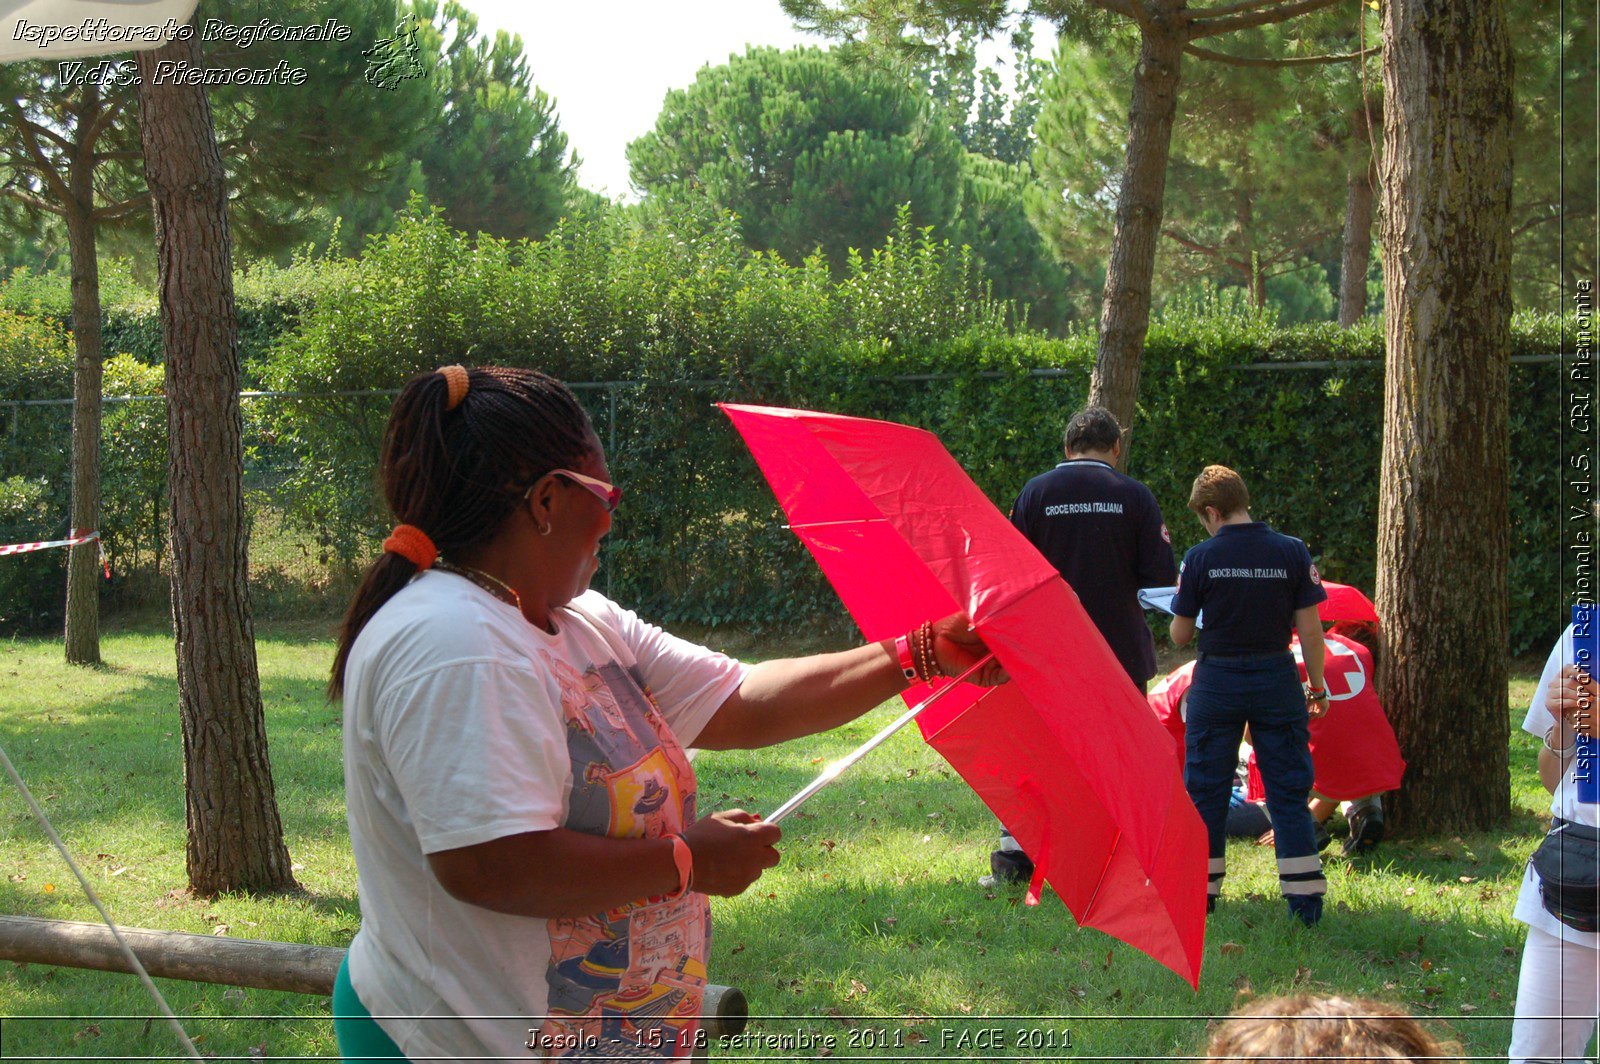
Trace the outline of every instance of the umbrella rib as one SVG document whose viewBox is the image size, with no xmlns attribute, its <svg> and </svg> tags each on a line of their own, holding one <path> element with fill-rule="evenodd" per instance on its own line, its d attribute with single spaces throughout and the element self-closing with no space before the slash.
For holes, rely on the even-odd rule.
<svg viewBox="0 0 1600 1064">
<path fill-rule="evenodd" d="M 832 521 L 810 522 L 795 524 L 786 524 L 779 527 L 791 530 L 860 525 L 877 523 L 882 524 L 887 524 L 888 520 L 882 516 L 874 518 L 862 518 Z"/>
<path fill-rule="evenodd" d="M 1105 882 L 1110 865 L 1118 849 L 1124 832 L 1118 827 L 1117 835 L 1109 849 L 1105 863 L 1099 876 L 1096 881 L 1095 890 L 1084 909 L 1083 914 L 1077 918 L 1080 926 L 1087 922 Z"/>
</svg>

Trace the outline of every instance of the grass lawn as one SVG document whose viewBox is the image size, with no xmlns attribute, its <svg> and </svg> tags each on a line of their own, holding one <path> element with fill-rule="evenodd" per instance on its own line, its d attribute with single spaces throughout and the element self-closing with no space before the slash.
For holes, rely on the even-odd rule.
<svg viewBox="0 0 1600 1064">
<path fill-rule="evenodd" d="M 1033 910 L 1021 904 L 1021 891 L 977 888 L 996 834 L 994 820 L 910 728 L 785 824 L 784 862 L 739 899 L 715 899 L 711 980 L 742 988 L 751 1000 L 751 1035 L 792 1039 L 793 1047 L 712 1048 L 713 1059 L 928 1056 L 991 1059 L 1167 1058 L 1195 1054 L 1207 1038 L 1207 1021 L 1257 996 L 1301 990 L 1377 996 L 1424 1017 L 1475 1056 L 1505 1053 L 1523 932 L 1510 914 L 1523 867 L 1542 831 L 1549 798 L 1536 782 L 1536 742 L 1517 729 L 1537 673 L 1521 668 L 1511 686 L 1513 818 L 1499 833 L 1386 842 L 1370 859 L 1347 861 L 1334 845 L 1327 853 L 1329 912 L 1311 931 L 1290 921 L 1277 894 L 1271 850 L 1233 843 L 1226 901 L 1209 926 L 1199 993 L 1132 948 L 1076 924 L 1053 894 Z M 332 646 L 322 624 L 263 625 L 259 649 L 275 779 L 290 850 L 305 894 L 285 898 L 197 900 L 185 894 L 182 770 L 170 636 L 160 626 L 113 631 L 103 641 L 104 669 L 68 669 L 55 641 L 0 642 L 0 740 L 120 923 L 139 927 L 344 946 L 360 923 L 342 801 L 339 713 L 321 697 Z M 134 977 L 28 965 L 0 964 L 0 1057 L 176 1057 L 177 1047 Z M 325 999 L 162 980 L 160 986 L 202 1050 L 223 1057 L 332 1057 L 336 1053 Z M 703 812 L 732 806 L 768 811 L 899 710 L 898 699 L 843 730 L 763 752 L 704 754 L 697 760 Z M 0 780 L 0 912 L 76 920 L 98 919 L 8 781 Z"/>
</svg>

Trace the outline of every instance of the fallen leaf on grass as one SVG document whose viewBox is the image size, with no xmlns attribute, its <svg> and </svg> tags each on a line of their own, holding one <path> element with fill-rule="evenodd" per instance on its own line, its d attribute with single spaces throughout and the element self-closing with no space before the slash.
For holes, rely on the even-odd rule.
<svg viewBox="0 0 1600 1064">
<path fill-rule="evenodd" d="M 1225 956 L 1240 954 L 1244 952 L 1244 948 L 1241 944 L 1233 942 L 1224 942 L 1219 948 L 1220 953 Z"/>
<path fill-rule="evenodd" d="M 846 1000 L 854 1000 L 868 991 L 867 985 L 857 979 L 853 978 L 849 981 L 849 990 L 846 995 Z"/>
<path fill-rule="evenodd" d="M 965 1002 L 955 1002 L 953 1007 L 958 1011 L 964 1014 L 970 1014 L 972 1011 L 972 1006 Z"/>
<path fill-rule="evenodd" d="M 1468 1014 L 1477 1011 L 1478 1007 L 1475 1005 L 1463 1003 L 1458 1006 L 1459 1011 L 1464 1014 Z"/>
<path fill-rule="evenodd" d="M 53 883 L 46 883 L 43 887 L 44 892 L 49 893 L 53 893 L 56 889 Z"/>
<path fill-rule="evenodd" d="M 1417 892 L 1415 887 L 1406 887 L 1403 893 L 1405 897 L 1413 897 Z"/>
<path fill-rule="evenodd" d="M 112 877 L 120 876 L 128 871 L 127 866 L 121 866 L 111 870 L 108 874 Z"/>
<path fill-rule="evenodd" d="M 744 951 L 746 947 L 743 943 L 730 950 L 730 955 L 736 955 Z"/>
<path fill-rule="evenodd" d="M 229 930 L 229 926 L 226 924 L 218 924 L 213 933 L 214 936 L 225 936 Z"/>
</svg>

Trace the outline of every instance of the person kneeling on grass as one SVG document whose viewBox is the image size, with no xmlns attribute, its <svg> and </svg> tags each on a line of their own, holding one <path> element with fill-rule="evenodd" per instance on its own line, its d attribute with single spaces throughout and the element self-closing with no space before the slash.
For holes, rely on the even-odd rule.
<svg viewBox="0 0 1600 1064">
<path fill-rule="evenodd" d="M 1246 725 L 1250 728 L 1272 815 L 1280 885 L 1292 914 L 1308 926 L 1320 920 L 1326 884 L 1315 840 L 1315 827 L 1307 803 L 1313 780 L 1308 715 L 1323 716 L 1329 705 L 1324 679 L 1324 640 L 1317 605 L 1327 597 L 1305 544 L 1252 519 L 1245 481 L 1232 469 L 1214 464 L 1205 468 L 1193 483 L 1189 504 L 1212 538 L 1190 549 L 1181 566 L 1170 637 L 1176 646 L 1186 646 L 1196 635 L 1195 619 L 1204 609 L 1207 624 L 1199 633 L 1199 652 L 1189 696 L 1186 729 L 1185 785 L 1207 829 L 1209 850 L 1208 911 L 1214 911 L 1226 868 L 1226 818 L 1239 747 Z M 1291 630 L 1298 630 L 1310 691 L 1303 690 L 1290 644 Z"/>
</svg>

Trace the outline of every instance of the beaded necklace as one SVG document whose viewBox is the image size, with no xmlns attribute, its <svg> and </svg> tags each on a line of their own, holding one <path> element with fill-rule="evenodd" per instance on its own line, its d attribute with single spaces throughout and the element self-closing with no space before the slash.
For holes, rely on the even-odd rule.
<svg viewBox="0 0 1600 1064">
<path fill-rule="evenodd" d="M 522 607 L 519 593 L 503 581 L 484 571 L 476 568 L 455 564 L 438 558 L 434 563 L 434 567 L 463 577 L 521 612 Z"/>
</svg>

